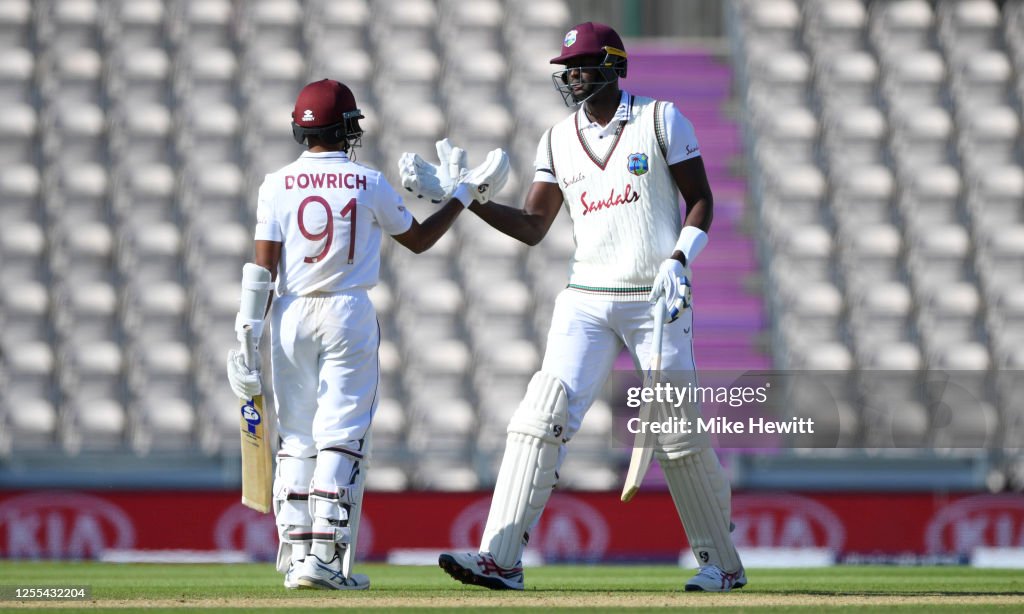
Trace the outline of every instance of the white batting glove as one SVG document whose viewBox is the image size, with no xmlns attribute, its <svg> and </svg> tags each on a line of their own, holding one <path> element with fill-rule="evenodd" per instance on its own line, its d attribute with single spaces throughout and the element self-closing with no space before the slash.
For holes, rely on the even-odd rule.
<svg viewBox="0 0 1024 614">
<path fill-rule="evenodd" d="M 227 375 L 230 387 L 237 397 L 243 399 L 250 399 L 262 393 L 260 373 L 260 360 L 258 351 L 255 358 L 256 362 L 253 369 L 246 368 L 243 353 L 237 350 L 229 350 L 227 358 Z"/>
<path fill-rule="evenodd" d="M 504 186 L 508 179 L 510 171 L 510 165 L 507 153 L 502 148 L 491 150 L 482 164 L 472 169 L 464 170 L 457 182 L 468 187 L 474 200 L 481 203 L 487 203 L 492 194 L 497 194 Z"/>
<path fill-rule="evenodd" d="M 455 179 L 459 177 L 465 165 L 466 154 L 463 149 L 453 146 L 448 138 L 436 142 L 435 146 L 440 164 L 435 165 L 425 160 L 417 154 L 409 152 L 403 153 L 398 162 L 402 185 L 406 190 L 416 194 L 418 198 L 428 197 L 434 203 L 448 202 L 457 186 Z"/>
<path fill-rule="evenodd" d="M 650 303 L 656 303 L 660 297 L 664 297 L 666 306 L 668 310 L 669 322 L 675 321 L 681 313 L 690 307 L 692 303 L 692 292 L 689 271 L 676 259 L 670 258 L 663 261 L 655 278 L 649 298 Z"/>
</svg>

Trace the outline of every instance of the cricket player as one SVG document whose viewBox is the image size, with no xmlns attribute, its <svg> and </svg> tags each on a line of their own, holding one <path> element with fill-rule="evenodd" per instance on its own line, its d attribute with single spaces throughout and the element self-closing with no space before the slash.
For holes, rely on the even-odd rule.
<svg viewBox="0 0 1024 614">
<path fill-rule="evenodd" d="M 306 85 L 298 95 L 292 116 L 293 138 L 308 149 L 294 162 L 267 176 L 259 189 L 255 235 L 255 263 L 264 280 L 243 274 L 243 304 L 268 305 L 273 281 L 274 299 L 269 306 L 271 365 L 280 445 L 273 488 L 273 503 L 280 540 L 278 563 L 286 588 L 366 589 L 369 578 L 349 571 L 355 550 L 369 429 L 378 401 L 380 331 L 367 291 L 378 283 L 382 231 L 387 233 L 416 254 L 432 247 L 471 200 L 473 186 L 459 185 L 443 207 L 420 225 L 404 206 L 402 198 L 378 171 L 353 161 L 354 148 L 360 144 L 362 115 L 348 86 L 326 79 Z M 259 362 L 250 370 L 238 351 L 229 352 L 226 370 L 232 390 L 241 398 L 251 398 L 261 392 Z M 240 313 L 235 325 L 240 337 L 244 326 L 251 325 L 259 339 L 264 319 Z"/>
<path fill-rule="evenodd" d="M 663 297 L 668 310 L 664 334 L 662 368 L 669 381 L 680 388 L 693 378 L 693 312 L 689 307 L 691 268 L 708 241 L 713 201 L 693 126 L 672 104 L 620 91 L 617 78 L 626 76 L 627 56 L 620 36 L 607 25 L 587 21 L 566 32 L 561 54 L 550 62 L 565 66 L 552 77 L 567 106 L 579 108 L 542 135 L 537 151 L 535 176 L 523 210 L 479 200 L 468 208 L 494 228 L 531 246 L 542 240 L 563 204 L 571 216 L 576 245 L 568 287 L 557 297 L 541 371 L 535 374 L 508 427 L 508 438 L 479 552 L 441 554 L 438 564 L 456 580 L 493 589 L 523 589 L 522 552 L 556 482 L 567 446 L 625 346 L 638 366 L 648 364 L 653 331 L 652 304 Z M 689 542 L 701 567 L 684 589 L 721 592 L 746 585 L 745 573 L 730 535 L 730 488 L 706 434 L 660 436 L 656 452 Z M 695 421 L 700 408 L 668 409 Z M 677 189 L 686 201 L 686 219 L 681 218 Z"/>
</svg>

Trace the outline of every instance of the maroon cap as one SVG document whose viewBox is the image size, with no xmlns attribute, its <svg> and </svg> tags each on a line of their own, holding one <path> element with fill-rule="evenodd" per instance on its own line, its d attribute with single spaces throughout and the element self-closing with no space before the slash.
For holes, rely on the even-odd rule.
<svg viewBox="0 0 1024 614">
<path fill-rule="evenodd" d="M 297 98 L 291 119 L 298 125 L 307 128 L 333 125 L 341 123 L 344 119 L 343 114 L 357 109 L 354 96 L 350 89 L 344 84 L 333 80 L 325 79 L 307 85 L 301 90 Z"/>
<path fill-rule="evenodd" d="M 550 64 L 565 64 L 572 58 L 591 55 L 603 57 L 609 47 L 619 52 L 613 54 L 625 58 L 625 49 L 621 37 L 610 27 L 604 24 L 592 22 L 585 22 L 575 26 L 568 31 L 564 37 L 561 53 L 558 57 L 551 59 Z"/>
</svg>

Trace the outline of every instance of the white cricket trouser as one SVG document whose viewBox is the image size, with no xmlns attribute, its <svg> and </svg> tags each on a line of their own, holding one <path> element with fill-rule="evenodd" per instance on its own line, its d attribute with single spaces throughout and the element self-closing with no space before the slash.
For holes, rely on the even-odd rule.
<svg viewBox="0 0 1024 614">
<path fill-rule="evenodd" d="M 282 454 L 298 457 L 311 457 L 324 448 L 343 448 L 357 451 L 370 426 L 376 408 L 379 377 L 378 351 L 380 336 L 375 310 L 365 290 L 353 289 L 348 291 L 326 295 L 277 297 L 272 303 L 271 316 L 272 374 Z"/>
<path fill-rule="evenodd" d="M 565 387 L 568 400 L 567 436 L 571 438 L 579 429 L 585 415 L 604 385 L 622 348 L 628 349 L 638 369 L 645 370 L 650 363 L 650 353 L 653 337 L 653 305 L 645 301 L 633 302 L 612 301 L 566 288 L 557 296 L 541 370 L 559 378 Z M 662 343 L 662 370 L 678 377 L 695 369 L 692 345 L 693 310 L 688 309 L 674 322 L 665 324 Z M 672 382 L 681 386 L 686 382 Z"/>
</svg>

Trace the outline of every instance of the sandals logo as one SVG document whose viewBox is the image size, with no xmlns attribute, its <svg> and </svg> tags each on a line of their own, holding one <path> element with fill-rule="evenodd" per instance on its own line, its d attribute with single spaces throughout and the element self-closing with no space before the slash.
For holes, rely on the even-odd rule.
<svg viewBox="0 0 1024 614">
<path fill-rule="evenodd" d="M 587 192 L 583 192 L 580 196 L 580 201 L 583 208 L 582 214 L 585 215 L 602 209 L 606 209 L 620 205 L 635 202 L 640 199 L 640 193 L 634 190 L 632 184 L 627 184 L 624 190 L 621 194 L 612 189 L 607 198 L 595 201 L 588 201 L 587 196 Z"/>
</svg>

